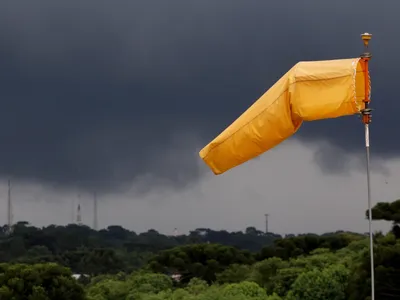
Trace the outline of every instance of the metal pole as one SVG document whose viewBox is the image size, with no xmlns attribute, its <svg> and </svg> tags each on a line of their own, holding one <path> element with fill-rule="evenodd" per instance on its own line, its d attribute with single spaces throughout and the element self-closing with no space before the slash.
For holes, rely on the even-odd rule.
<svg viewBox="0 0 400 300">
<path fill-rule="evenodd" d="M 369 135 L 369 124 L 365 124 L 365 131 L 366 153 L 366 160 L 367 182 L 368 205 L 369 217 L 369 238 L 370 246 L 369 244 L 370 250 L 371 284 L 371 300 L 375 300 L 375 289 L 374 266 L 374 251 L 372 224 L 372 207 L 371 203 L 370 170 L 370 158 Z"/>
<path fill-rule="evenodd" d="M 364 108 L 361 112 L 363 122 L 365 126 L 365 136 L 366 158 L 367 184 L 368 204 L 369 226 L 369 239 L 370 257 L 371 279 L 371 300 L 375 300 L 375 287 L 374 264 L 374 248 L 372 226 L 372 212 L 370 180 L 370 150 L 369 129 L 369 125 L 371 121 L 371 114 L 372 110 L 369 106 L 370 102 L 370 91 L 369 72 L 368 63 L 372 55 L 368 51 L 368 44 L 371 39 L 372 35 L 368 33 L 365 33 L 361 35 L 365 48 L 365 52 L 361 55 L 361 59 L 363 63 L 364 78 L 365 84 L 365 91 Z"/>
</svg>

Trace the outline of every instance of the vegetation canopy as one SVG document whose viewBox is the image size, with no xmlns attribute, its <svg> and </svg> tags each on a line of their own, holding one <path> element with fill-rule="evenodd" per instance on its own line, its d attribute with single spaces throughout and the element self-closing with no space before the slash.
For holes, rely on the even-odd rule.
<svg viewBox="0 0 400 300">
<path fill-rule="evenodd" d="M 0 229 L 0 300 L 50 300 L 134 300 L 218 300 L 367 300 L 370 294 L 370 273 L 368 239 L 366 235 L 347 232 L 337 232 L 320 235 L 310 234 L 281 236 L 262 232 L 251 226 L 243 232 L 216 231 L 205 228 L 196 229 L 187 235 L 165 236 L 153 230 L 138 234 L 118 226 L 111 226 L 97 232 L 85 226 L 72 225 L 37 228 L 26 222 L 19 222 L 12 227 L 11 235 L 6 225 Z M 373 220 L 384 220 L 392 222 L 392 229 L 388 234 L 375 233 L 376 299 L 400 299 L 400 245 L 399 230 L 400 200 L 392 203 L 378 203 L 372 210 Z"/>
</svg>

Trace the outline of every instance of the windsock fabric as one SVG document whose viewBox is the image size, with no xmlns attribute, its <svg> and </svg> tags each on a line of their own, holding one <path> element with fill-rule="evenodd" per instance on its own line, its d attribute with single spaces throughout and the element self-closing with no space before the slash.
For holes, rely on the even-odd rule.
<svg viewBox="0 0 400 300">
<path fill-rule="evenodd" d="M 299 128 L 303 121 L 311 121 L 339 117 L 358 113 L 364 108 L 365 88 L 366 83 L 370 92 L 369 73 L 365 83 L 364 63 L 360 58 L 348 59 L 321 61 L 299 62 L 281 78 L 263 95 L 235 121 L 211 142 L 200 151 L 200 156 L 215 174 L 221 174 L 269 150 L 294 134 Z"/>
</svg>

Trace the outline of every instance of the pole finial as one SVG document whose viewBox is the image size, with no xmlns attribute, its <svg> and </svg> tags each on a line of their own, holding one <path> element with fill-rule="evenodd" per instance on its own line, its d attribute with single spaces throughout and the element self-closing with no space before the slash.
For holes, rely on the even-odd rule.
<svg viewBox="0 0 400 300">
<path fill-rule="evenodd" d="M 363 41 L 364 45 L 364 53 L 360 55 L 360 57 L 365 59 L 369 59 L 373 56 L 371 54 L 368 50 L 369 43 L 372 38 L 372 34 L 366 32 L 362 34 L 361 33 L 361 37 Z"/>
<path fill-rule="evenodd" d="M 363 41 L 365 48 L 368 48 L 369 42 L 371 40 L 372 36 L 372 34 L 366 32 L 362 34 L 361 33 L 361 37 Z"/>
</svg>

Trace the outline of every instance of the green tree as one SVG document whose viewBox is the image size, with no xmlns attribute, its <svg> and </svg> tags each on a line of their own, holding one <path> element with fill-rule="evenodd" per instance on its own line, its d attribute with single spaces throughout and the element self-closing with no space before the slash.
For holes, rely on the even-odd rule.
<svg viewBox="0 0 400 300">
<path fill-rule="evenodd" d="M 394 299 L 400 299 L 400 244 L 400 240 L 395 237 L 391 232 L 388 235 L 380 237 L 375 240 L 375 253 L 374 257 L 375 267 L 375 288 L 376 298 L 385 300 Z M 371 283 L 370 262 L 370 257 L 368 247 L 359 253 L 359 258 L 355 262 L 351 271 L 353 275 L 350 279 L 348 295 L 348 300 L 369 299 L 371 291 L 370 287 Z"/>
<path fill-rule="evenodd" d="M 190 279 L 195 277 L 200 278 L 210 283 L 216 281 L 216 274 L 221 273 L 231 265 L 234 264 L 251 264 L 255 261 L 253 255 L 247 251 L 242 251 L 235 248 L 216 244 L 197 244 L 178 247 L 161 252 L 151 260 L 149 266 L 154 271 L 169 274 L 174 273 L 178 273 L 182 275 L 182 281 L 186 283 L 190 281 Z"/>
<path fill-rule="evenodd" d="M 218 283 L 238 283 L 244 281 L 249 278 L 252 272 L 252 267 L 248 265 L 233 264 L 223 271 L 223 272 L 216 274 L 216 278 Z"/>
<path fill-rule="evenodd" d="M 332 265 L 322 270 L 316 269 L 305 272 L 299 275 L 293 284 L 291 290 L 288 294 L 288 299 L 317 300 L 346 300 L 346 293 L 349 271 L 344 265 Z"/>
<path fill-rule="evenodd" d="M 172 289 L 173 283 L 170 277 L 163 274 L 145 273 L 138 273 L 133 275 L 128 280 L 131 288 L 140 292 L 145 292 L 158 293 L 164 290 Z"/>
<path fill-rule="evenodd" d="M 242 295 L 251 298 L 266 298 L 266 291 L 257 284 L 253 282 L 249 282 L 243 281 L 245 282 L 229 284 L 223 288 L 223 293 L 224 295 L 234 297 L 232 296 Z"/>
<path fill-rule="evenodd" d="M 400 199 L 390 203 L 384 202 L 380 202 L 375 205 L 372 209 L 372 219 L 375 220 L 383 220 L 392 222 L 392 231 L 396 238 L 400 239 Z M 366 210 L 366 216 L 368 219 L 369 215 L 369 210 Z"/>
<path fill-rule="evenodd" d="M 265 288 L 268 292 L 272 292 L 276 287 L 277 281 L 276 281 L 279 270 L 283 270 L 289 267 L 289 263 L 287 261 L 283 261 L 281 258 L 273 257 L 268 259 L 264 260 L 253 265 L 252 271 L 249 276 L 249 280 L 253 281 Z"/>
<path fill-rule="evenodd" d="M 89 300 L 125 300 L 129 293 L 130 288 L 128 283 L 124 281 L 121 281 L 109 279 L 105 279 L 88 288 L 87 293 Z"/>
<path fill-rule="evenodd" d="M 206 281 L 196 278 L 192 278 L 188 284 L 186 288 L 186 289 L 189 293 L 193 295 L 197 295 L 202 293 L 206 291 L 209 286 L 208 285 Z"/>
<path fill-rule="evenodd" d="M 46 264 L 25 265 L 21 264 L 14 265 L 4 264 L 0 264 L 0 299 L 4 300 L 19 299 L 48 299 L 71 300 L 75 300 L 84 299 L 84 290 L 72 277 L 70 270 L 55 264 Z"/>
</svg>

